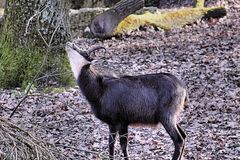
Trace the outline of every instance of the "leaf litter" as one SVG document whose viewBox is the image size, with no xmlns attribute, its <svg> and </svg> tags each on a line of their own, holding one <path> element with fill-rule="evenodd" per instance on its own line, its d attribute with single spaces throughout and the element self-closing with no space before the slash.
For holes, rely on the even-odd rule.
<svg viewBox="0 0 240 160">
<path fill-rule="evenodd" d="M 207 5 L 213 5 L 220 4 L 226 6 L 228 14 L 227 17 L 217 20 L 213 19 L 200 21 L 190 26 L 170 31 L 157 30 L 151 27 L 131 33 L 122 37 L 103 40 L 80 38 L 77 41 L 80 47 L 86 50 L 98 46 L 104 46 L 108 51 L 108 55 L 102 51 L 95 53 L 94 58 L 98 60 L 94 67 L 102 74 L 133 75 L 162 72 L 169 72 L 175 75 L 184 81 L 188 88 L 189 98 L 189 102 L 180 116 L 180 124 L 187 134 L 186 146 L 184 155 L 185 159 L 202 160 L 223 160 L 227 159 L 232 160 L 239 159 L 240 155 L 240 55 L 240 8 L 237 0 L 228 0 L 226 1 L 207 1 Z M 107 157 L 108 151 L 108 126 L 95 118 L 91 112 L 90 107 L 81 93 L 77 88 L 72 88 L 60 93 L 37 93 L 44 96 L 31 96 L 23 102 L 11 120 L 20 127 L 25 129 L 45 141 L 55 145 L 69 159 L 103 159 Z M 129 154 L 131 159 L 156 159 L 163 160 L 171 158 L 174 148 L 171 140 L 165 131 L 162 126 L 156 130 L 149 128 L 133 128 L 129 127 Z M 17 91 L 5 90 L 0 90 L 0 116 L 7 118 L 21 98 L 21 94 Z M 116 143 L 116 158 L 120 159 L 121 153 L 119 142 Z"/>
</svg>

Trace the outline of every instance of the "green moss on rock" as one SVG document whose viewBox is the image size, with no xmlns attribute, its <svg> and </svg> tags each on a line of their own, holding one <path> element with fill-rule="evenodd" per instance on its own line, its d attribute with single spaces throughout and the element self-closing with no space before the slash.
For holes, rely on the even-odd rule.
<svg viewBox="0 0 240 160">
<path fill-rule="evenodd" d="M 199 7 L 201 8 L 184 8 L 163 13 L 158 12 L 154 13 L 146 12 L 143 14 L 139 15 L 133 14 L 127 17 L 122 21 L 120 22 L 114 31 L 113 35 L 117 35 L 127 33 L 132 31 L 140 27 L 140 26 L 149 25 L 159 27 L 165 30 L 169 30 L 182 27 L 188 24 L 191 24 L 203 18 L 208 17 L 217 18 L 222 17 L 226 15 L 226 11 L 224 7 L 203 8 Z"/>
<path fill-rule="evenodd" d="M 3 16 L 4 12 L 4 9 L 2 8 L 0 8 L 0 16 Z"/>
<path fill-rule="evenodd" d="M 43 91 L 45 93 L 61 93 L 66 91 L 66 88 L 62 87 L 55 87 L 51 86 L 49 87 L 45 87 Z"/>
<path fill-rule="evenodd" d="M 196 0 L 196 2 L 195 7 L 198 8 L 203 8 L 204 6 L 205 0 Z"/>
</svg>

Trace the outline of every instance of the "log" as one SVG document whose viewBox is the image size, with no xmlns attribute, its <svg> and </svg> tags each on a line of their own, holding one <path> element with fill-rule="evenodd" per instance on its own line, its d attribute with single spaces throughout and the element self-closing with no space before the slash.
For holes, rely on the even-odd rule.
<svg viewBox="0 0 240 160">
<path fill-rule="evenodd" d="M 122 0 L 114 6 L 105 12 L 99 15 L 94 18 L 90 25 L 90 29 L 93 35 L 100 38 L 108 38 L 113 36 L 113 33 L 115 29 L 122 20 L 131 14 L 144 7 L 144 0 Z"/>
<path fill-rule="evenodd" d="M 165 30 L 170 30 L 176 28 L 183 27 L 184 25 L 191 24 L 201 19 L 218 18 L 224 17 L 226 14 L 226 9 L 223 7 L 204 7 L 205 0 L 195 0 L 196 3 L 194 8 L 183 8 L 176 10 L 168 11 L 163 13 L 159 12 L 152 13 L 146 12 L 143 14 L 130 14 L 140 9 L 144 5 L 144 1 L 139 2 L 135 0 L 121 0 L 117 5 L 96 17 L 92 22 L 90 26 L 90 29 L 93 35 L 93 36 L 101 38 L 106 38 L 130 32 L 137 29 L 141 26 L 150 25 L 161 28 Z"/>
<path fill-rule="evenodd" d="M 204 14 L 203 19 L 216 18 L 221 18 L 225 16 L 226 16 L 227 12 L 225 8 L 224 7 L 220 7 L 218 8 L 214 8 L 216 9 L 209 10 Z"/>
<path fill-rule="evenodd" d="M 139 28 L 141 26 L 149 25 L 162 28 L 162 29 L 166 30 L 170 30 L 176 28 L 182 27 L 188 24 L 191 24 L 203 18 L 203 19 L 210 18 L 220 18 L 225 16 L 226 14 L 226 9 L 223 7 L 203 8 L 199 7 L 201 8 L 184 8 L 172 11 L 170 11 L 163 13 L 156 12 L 156 13 L 145 12 L 145 14 L 137 15 L 133 14 L 129 16 L 119 23 L 119 24 L 114 31 L 113 35 L 111 36 L 117 35 L 121 35 L 125 33 L 128 33 Z"/>
</svg>

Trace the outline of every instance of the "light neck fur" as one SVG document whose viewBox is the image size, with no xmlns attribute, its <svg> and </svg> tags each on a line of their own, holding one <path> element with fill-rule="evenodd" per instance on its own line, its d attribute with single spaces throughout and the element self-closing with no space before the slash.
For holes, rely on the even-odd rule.
<svg viewBox="0 0 240 160">
<path fill-rule="evenodd" d="M 81 72 L 83 66 L 88 65 L 86 64 L 90 64 L 90 62 L 88 61 L 76 51 L 70 47 L 69 46 L 65 46 L 67 47 L 65 48 L 68 54 L 68 56 L 70 63 L 73 74 L 76 80 L 77 80 Z"/>
</svg>

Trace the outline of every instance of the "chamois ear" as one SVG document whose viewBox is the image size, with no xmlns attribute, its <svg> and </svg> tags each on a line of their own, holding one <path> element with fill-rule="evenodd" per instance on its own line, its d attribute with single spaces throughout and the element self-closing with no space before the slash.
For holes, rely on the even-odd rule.
<svg viewBox="0 0 240 160">
<path fill-rule="evenodd" d="M 77 45 L 73 43 L 72 46 L 73 49 L 75 50 L 88 61 L 90 62 L 94 59 L 89 56 L 89 52 L 81 50 Z"/>
<path fill-rule="evenodd" d="M 94 59 L 89 56 L 87 52 L 83 51 L 80 53 L 86 60 L 89 60 L 87 61 L 92 62 Z"/>
</svg>

